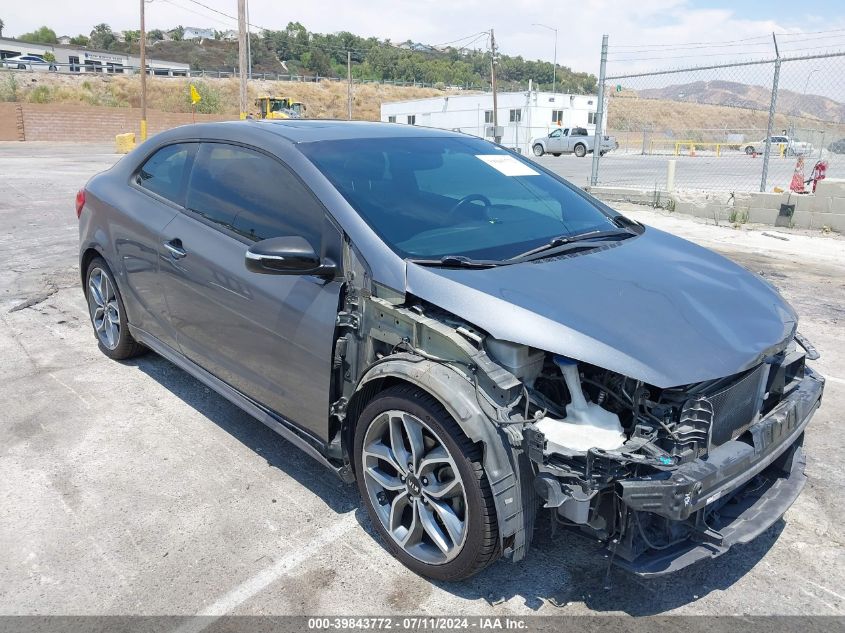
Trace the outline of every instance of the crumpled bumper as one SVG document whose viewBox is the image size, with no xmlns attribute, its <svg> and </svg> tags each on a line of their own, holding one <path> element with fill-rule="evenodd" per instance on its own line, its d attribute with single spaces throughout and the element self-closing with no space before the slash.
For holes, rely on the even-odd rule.
<svg viewBox="0 0 845 633">
<path fill-rule="evenodd" d="M 641 576 L 654 576 L 673 572 L 701 559 L 717 557 L 736 544 L 749 542 L 777 521 L 794 502 L 806 483 L 804 471 L 805 461 L 801 445 L 804 431 L 820 402 L 824 384 L 824 379 L 808 368 L 802 382 L 765 417 L 749 429 L 753 443 L 730 441 L 711 451 L 707 457 L 683 465 L 664 478 L 641 478 L 618 481 L 621 500 L 630 510 L 652 513 L 673 521 L 692 521 L 693 514 L 733 494 L 733 499 L 708 518 L 706 528 L 695 531 L 690 538 L 667 549 L 649 549 L 632 560 L 616 557 L 617 564 Z M 754 486 L 744 485 L 756 477 Z"/>
</svg>

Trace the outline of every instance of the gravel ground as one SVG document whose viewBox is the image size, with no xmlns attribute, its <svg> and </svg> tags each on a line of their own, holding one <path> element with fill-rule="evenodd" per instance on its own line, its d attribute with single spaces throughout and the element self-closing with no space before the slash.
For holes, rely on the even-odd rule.
<svg viewBox="0 0 845 633">
<path fill-rule="evenodd" d="M 397 614 L 558 615 L 603 613 L 652 614 L 845 614 L 845 531 L 842 526 L 845 473 L 841 452 L 845 439 L 840 413 L 845 402 L 845 241 L 835 236 L 777 230 L 785 240 L 765 236 L 756 227 L 719 227 L 627 206 L 623 210 L 640 220 L 715 249 L 765 277 L 782 291 L 803 317 L 801 329 L 823 354 L 814 366 L 829 378 L 825 400 L 807 433 L 809 486 L 784 518 L 754 542 L 669 577 L 646 581 L 614 569 L 606 583 L 607 562 L 596 543 L 540 527 L 530 556 L 517 566 L 502 561 L 472 580 L 458 584 L 433 583 L 413 575 L 387 554 L 359 506 L 355 488 L 344 485 L 298 450 L 169 363 L 152 354 L 122 364 L 108 360 L 96 348 L 79 284 L 74 193 L 90 176 L 118 159 L 105 146 L 0 144 L 0 384 L 0 614 Z"/>
</svg>

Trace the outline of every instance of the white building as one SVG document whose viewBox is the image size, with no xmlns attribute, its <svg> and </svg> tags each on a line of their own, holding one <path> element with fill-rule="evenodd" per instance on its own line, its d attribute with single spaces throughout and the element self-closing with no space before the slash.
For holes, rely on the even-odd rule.
<svg viewBox="0 0 845 633">
<path fill-rule="evenodd" d="M 593 95 L 573 95 L 530 90 L 525 92 L 506 92 L 497 94 L 498 125 L 503 128 L 502 145 L 528 154 L 531 138 L 546 135 L 555 128 L 580 127 L 586 128 L 592 135 L 595 131 L 595 121 L 597 106 L 597 97 Z M 411 124 L 463 132 L 484 138 L 493 137 L 493 113 L 492 92 L 478 94 L 456 95 L 398 102 L 381 103 L 381 121 Z"/>
<path fill-rule="evenodd" d="M 26 42 L 8 38 L 0 38 L 0 59 L 28 54 L 43 55 L 51 52 L 55 57 L 55 64 L 59 73 L 107 73 L 114 74 L 135 73 L 140 66 L 139 56 L 112 51 L 103 51 L 79 47 Z M 146 62 L 151 74 L 166 76 L 185 76 L 189 74 L 190 66 L 184 63 L 154 59 L 147 56 Z"/>
<path fill-rule="evenodd" d="M 210 39 L 214 39 L 215 33 L 214 29 L 193 27 L 184 27 L 183 40 Z"/>
</svg>

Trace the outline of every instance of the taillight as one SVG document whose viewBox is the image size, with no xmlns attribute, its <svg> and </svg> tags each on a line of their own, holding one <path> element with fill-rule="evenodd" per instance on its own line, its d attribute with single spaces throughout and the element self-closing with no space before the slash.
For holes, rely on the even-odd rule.
<svg viewBox="0 0 845 633">
<path fill-rule="evenodd" d="M 76 214 L 78 219 L 80 218 L 83 207 L 84 207 L 86 198 L 84 189 L 80 189 L 76 195 Z"/>
</svg>

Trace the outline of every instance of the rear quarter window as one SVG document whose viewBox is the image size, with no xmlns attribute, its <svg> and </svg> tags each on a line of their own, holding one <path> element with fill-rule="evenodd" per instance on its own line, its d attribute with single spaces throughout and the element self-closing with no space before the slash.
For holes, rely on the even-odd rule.
<svg viewBox="0 0 845 633">
<path fill-rule="evenodd" d="M 141 167 L 135 177 L 135 181 L 138 186 L 175 203 L 181 205 L 183 200 L 183 185 L 189 158 L 194 148 L 194 144 L 174 144 L 161 148 L 150 157 Z"/>
</svg>

